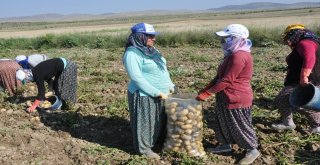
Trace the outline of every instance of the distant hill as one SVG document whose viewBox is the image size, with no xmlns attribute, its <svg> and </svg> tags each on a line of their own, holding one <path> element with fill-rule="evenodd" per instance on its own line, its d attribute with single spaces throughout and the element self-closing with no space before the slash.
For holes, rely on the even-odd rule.
<svg viewBox="0 0 320 165">
<path fill-rule="evenodd" d="M 48 21 L 46 22 L 55 21 L 64 21 L 87 20 L 98 19 L 113 18 L 126 17 L 152 15 L 163 15 L 186 14 L 196 13 L 209 12 L 217 12 L 247 10 L 269 10 L 284 9 L 303 8 L 316 7 L 320 7 L 320 2 L 306 2 L 287 4 L 281 3 L 259 2 L 254 3 L 250 3 L 242 5 L 230 5 L 218 8 L 211 8 L 204 10 L 197 10 L 199 11 L 191 10 L 174 10 L 176 11 L 168 10 L 151 10 L 135 12 L 113 13 L 106 13 L 94 15 L 95 14 L 73 14 L 65 15 L 53 13 L 44 14 L 31 16 L 20 17 L 0 18 L 0 22 L 37 22 Z"/>
<path fill-rule="evenodd" d="M 95 19 L 104 18 L 113 14 L 115 13 L 106 13 L 98 15 L 88 14 L 73 14 L 65 15 L 53 13 L 49 13 L 47 14 L 43 14 L 30 16 L 18 17 L 0 18 L 0 22 L 33 22 L 52 21 L 61 21 L 78 20 L 82 20 Z"/>
<path fill-rule="evenodd" d="M 320 2 L 305 2 L 288 4 L 280 3 L 262 2 L 257 2 L 253 3 L 250 3 L 242 5 L 230 5 L 218 8 L 212 8 L 207 10 L 216 11 L 229 11 L 246 10 L 265 10 L 284 9 L 302 8 L 315 7 L 320 7 Z"/>
</svg>

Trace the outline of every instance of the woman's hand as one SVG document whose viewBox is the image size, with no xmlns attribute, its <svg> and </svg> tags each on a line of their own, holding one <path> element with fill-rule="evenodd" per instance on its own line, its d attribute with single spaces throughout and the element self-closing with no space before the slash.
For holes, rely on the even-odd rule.
<svg viewBox="0 0 320 165">
<path fill-rule="evenodd" d="M 29 113 L 33 113 L 39 105 L 40 105 L 41 101 L 36 99 L 32 106 L 26 109 L 28 110 L 25 110 Z"/>
<path fill-rule="evenodd" d="M 312 69 L 310 69 L 302 68 L 300 75 L 300 85 L 303 86 L 307 86 L 309 83 L 309 77 L 312 71 Z"/>
<path fill-rule="evenodd" d="M 301 79 L 300 82 L 300 86 L 304 87 L 308 85 L 309 83 L 308 78 L 304 78 L 306 79 Z"/>
<path fill-rule="evenodd" d="M 206 91 L 205 91 L 201 93 L 196 97 L 196 100 L 201 101 L 206 101 L 211 95 L 212 97 L 212 94 Z"/>
<path fill-rule="evenodd" d="M 159 98 L 162 100 L 164 100 L 168 98 L 168 96 L 162 93 L 160 93 Z"/>
</svg>

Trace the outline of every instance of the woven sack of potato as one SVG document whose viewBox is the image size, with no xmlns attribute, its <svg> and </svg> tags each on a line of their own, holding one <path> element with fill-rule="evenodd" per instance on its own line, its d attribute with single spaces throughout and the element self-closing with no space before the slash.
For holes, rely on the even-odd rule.
<svg viewBox="0 0 320 165">
<path fill-rule="evenodd" d="M 169 97 L 166 101 L 166 112 L 168 120 L 167 125 L 167 135 L 164 146 L 165 151 L 170 151 L 187 153 L 190 156 L 197 156 L 202 157 L 206 155 L 203 146 L 202 142 L 203 134 L 203 123 L 202 106 L 200 102 L 194 99 L 195 97 L 189 97 L 180 95 L 180 96 Z"/>
</svg>

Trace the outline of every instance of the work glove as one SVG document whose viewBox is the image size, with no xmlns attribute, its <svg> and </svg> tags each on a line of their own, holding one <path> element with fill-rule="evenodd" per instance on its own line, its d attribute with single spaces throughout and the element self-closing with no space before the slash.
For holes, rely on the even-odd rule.
<svg viewBox="0 0 320 165">
<path fill-rule="evenodd" d="M 211 95 L 212 97 L 212 93 L 210 93 L 206 91 L 202 92 L 196 97 L 196 100 L 201 101 L 206 101 Z"/>
<path fill-rule="evenodd" d="M 33 113 L 40 104 L 41 102 L 41 100 L 36 99 L 31 107 L 27 108 L 26 112 L 27 111 L 29 113 Z"/>
</svg>

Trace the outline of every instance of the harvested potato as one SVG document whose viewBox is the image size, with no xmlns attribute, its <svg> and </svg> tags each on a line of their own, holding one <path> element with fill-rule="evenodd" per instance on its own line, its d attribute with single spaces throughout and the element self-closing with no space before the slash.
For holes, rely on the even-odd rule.
<svg viewBox="0 0 320 165">
<path fill-rule="evenodd" d="M 184 130 L 178 127 L 176 127 L 175 129 L 174 127 L 175 133 L 182 134 L 184 133 Z"/>
<path fill-rule="evenodd" d="M 173 121 L 173 122 L 177 120 L 177 116 L 175 114 L 171 114 L 173 115 L 169 116 L 170 118 L 169 122 L 172 121 Z"/>
<path fill-rule="evenodd" d="M 186 140 L 191 140 L 192 138 L 192 136 L 188 135 L 183 135 L 182 134 L 181 139 Z"/>
<path fill-rule="evenodd" d="M 197 105 L 195 106 L 196 110 L 201 111 L 202 111 L 202 106 L 201 105 Z"/>
<path fill-rule="evenodd" d="M 30 91 L 35 91 L 35 89 L 36 91 L 35 86 L 31 86 L 29 87 Z"/>
<path fill-rule="evenodd" d="M 183 142 L 184 144 L 184 145 L 192 147 L 190 146 L 191 142 L 187 140 Z"/>
<path fill-rule="evenodd" d="M 179 147 L 174 147 L 173 146 L 172 151 L 178 152 L 179 151 Z"/>
<path fill-rule="evenodd" d="M 197 111 L 195 107 L 194 109 L 194 107 L 189 105 L 187 108 L 188 108 L 190 112 L 194 112 Z"/>
<path fill-rule="evenodd" d="M 185 130 L 187 130 L 188 128 L 188 130 L 192 129 L 192 125 L 191 124 L 183 125 L 185 124 L 181 125 L 181 128 Z"/>
<path fill-rule="evenodd" d="M 47 92 L 46 94 L 45 92 L 45 97 L 48 97 L 53 95 L 53 92 Z"/>
<path fill-rule="evenodd" d="M 193 119 L 195 115 L 194 114 L 193 112 L 189 112 L 187 116 L 189 119 Z"/>
<path fill-rule="evenodd" d="M 171 103 L 166 105 L 166 109 L 175 109 L 177 105 L 177 103 L 175 102 L 171 102 Z"/>
<path fill-rule="evenodd" d="M 188 135 L 192 134 L 192 130 L 190 129 L 186 130 L 185 129 L 185 134 L 189 134 Z"/>
<path fill-rule="evenodd" d="M 178 112 L 178 116 L 182 117 L 187 115 L 189 111 L 188 109 L 184 109 Z"/>
<path fill-rule="evenodd" d="M 26 103 L 27 106 L 30 107 L 32 106 L 32 103 L 29 99 Z"/>
<path fill-rule="evenodd" d="M 168 108 L 167 110 L 166 108 L 166 113 L 170 115 L 173 115 L 175 112 L 175 108 Z"/>
<path fill-rule="evenodd" d="M 185 147 L 187 151 L 193 150 L 192 149 L 192 147 L 188 145 L 185 146 L 187 147 Z"/>
<path fill-rule="evenodd" d="M 192 124 L 193 121 L 189 119 L 190 120 L 185 120 L 184 123 L 187 124 Z"/>
<path fill-rule="evenodd" d="M 177 139 L 181 136 L 178 134 L 173 134 L 170 136 L 174 139 Z"/>
<path fill-rule="evenodd" d="M 52 106 L 50 102 L 46 100 L 44 101 L 40 104 L 41 109 L 42 108 L 46 108 L 44 109 L 49 108 Z"/>
<path fill-rule="evenodd" d="M 187 121 L 188 119 L 188 117 L 184 116 L 182 117 L 178 117 L 177 120 L 183 122 Z"/>
<path fill-rule="evenodd" d="M 185 125 L 184 122 L 178 121 L 177 121 L 176 120 L 175 125 L 179 126 L 179 128 L 183 128 L 181 127 Z"/>
</svg>

